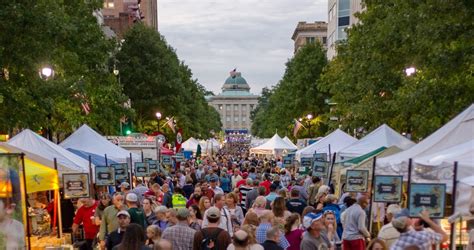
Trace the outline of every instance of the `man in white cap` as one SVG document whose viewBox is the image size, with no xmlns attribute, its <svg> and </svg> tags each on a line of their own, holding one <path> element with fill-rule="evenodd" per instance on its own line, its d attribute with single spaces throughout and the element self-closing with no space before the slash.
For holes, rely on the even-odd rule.
<svg viewBox="0 0 474 250">
<path fill-rule="evenodd" d="M 210 207 L 206 212 L 206 218 L 209 222 L 206 228 L 201 229 L 201 230 L 196 232 L 194 236 L 194 244 L 193 249 L 196 250 L 206 248 L 210 249 L 214 247 L 218 249 L 227 249 L 231 242 L 231 237 L 229 233 L 225 230 L 219 227 L 220 221 L 222 219 L 220 210 L 215 207 Z"/>
<path fill-rule="evenodd" d="M 399 238 L 400 234 L 393 226 L 392 221 L 394 218 L 395 220 L 395 216 L 400 213 L 401 209 L 399 205 L 397 204 L 392 204 L 387 207 L 386 216 L 388 223 L 383 226 L 380 230 L 378 234 L 378 238 L 384 240 L 388 248 Z"/>
<path fill-rule="evenodd" d="M 144 229 L 146 229 L 145 222 L 145 218 L 144 211 L 140 208 L 138 208 L 138 196 L 134 193 L 131 192 L 127 194 L 126 198 L 126 202 L 129 209 L 128 208 L 128 212 L 130 215 L 131 223 L 135 223 L 139 225 Z"/>
<path fill-rule="evenodd" d="M 233 236 L 233 229 L 231 219 L 231 215 L 230 211 L 226 208 L 224 207 L 225 203 L 225 198 L 224 194 L 219 193 L 214 196 L 214 207 L 218 209 L 221 213 L 221 217 L 219 224 L 220 228 L 229 232 L 230 236 Z M 204 217 L 202 225 L 202 229 L 208 227 L 209 223 L 208 216 L 208 210 L 205 211 Z"/>
<path fill-rule="evenodd" d="M 123 203 L 124 196 L 120 193 L 115 193 L 112 200 L 113 205 L 106 207 L 103 212 L 99 233 L 99 237 L 101 248 L 102 250 L 105 246 L 105 239 L 107 235 L 116 230 L 119 226 L 117 215 L 121 210 L 126 210 L 127 208 Z"/>
<path fill-rule="evenodd" d="M 107 236 L 106 247 L 107 250 L 111 250 L 117 245 L 121 243 L 126 228 L 130 223 L 130 215 L 127 211 L 123 210 L 118 212 L 116 216 L 118 219 L 118 223 L 119 227 L 117 230 L 113 231 Z"/>
<path fill-rule="evenodd" d="M 322 219 L 323 215 L 322 213 L 308 213 L 303 219 L 303 225 L 306 230 L 307 231 L 303 234 L 303 238 L 300 245 L 300 249 L 332 249 L 332 245 L 326 235 L 322 233 L 324 226 Z"/>
</svg>

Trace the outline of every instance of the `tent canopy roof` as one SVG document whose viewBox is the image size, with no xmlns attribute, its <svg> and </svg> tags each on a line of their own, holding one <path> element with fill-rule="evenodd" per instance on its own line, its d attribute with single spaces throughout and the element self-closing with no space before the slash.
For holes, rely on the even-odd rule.
<svg viewBox="0 0 474 250">
<path fill-rule="evenodd" d="M 77 150 L 95 155 L 103 156 L 107 155 L 107 158 L 112 160 L 116 162 L 126 162 L 126 159 L 130 157 L 130 152 L 116 145 L 109 141 L 101 135 L 91 128 L 88 125 L 84 124 L 72 134 L 61 143 L 60 142 L 60 146 L 66 149 L 72 149 Z M 139 159 L 140 155 L 132 154 L 133 159 Z"/>
<path fill-rule="evenodd" d="M 286 150 L 294 150 L 294 147 L 293 147 L 289 145 L 277 134 L 275 134 L 272 138 L 263 144 L 259 146 L 250 149 L 250 153 L 261 154 L 276 154 L 278 150 L 279 151 Z"/>
<path fill-rule="evenodd" d="M 288 145 L 294 148 L 295 151 L 297 149 L 297 147 L 286 135 L 283 139 Z"/>
<path fill-rule="evenodd" d="M 341 150 L 339 153 L 341 159 L 348 158 L 353 158 L 358 157 L 371 152 L 381 147 L 387 147 L 395 146 L 403 150 L 405 150 L 416 144 L 404 137 L 394 130 L 387 125 L 384 124 L 379 127 L 358 141 Z"/>
<path fill-rule="evenodd" d="M 80 172 L 85 173 L 89 173 L 89 162 L 61 147 L 54 143 L 42 137 L 29 129 L 25 129 L 20 133 L 15 136 L 8 141 L 8 144 L 16 147 L 20 149 L 26 153 L 33 153 L 52 161 L 56 157 L 58 164 L 58 169 L 60 173 L 69 173 L 67 172 L 76 173 Z"/>
<path fill-rule="evenodd" d="M 199 146 L 199 141 L 196 139 L 192 137 L 189 138 L 189 139 L 182 143 L 181 148 L 185 150 L 190 151 L 196 152 L 197 150 L 198 144 Z"/>
<path fill-rule="evenodd" d="M 331 148 L 331 153 L 337 153 L 342 149 L 353 143 L 358 141 L 357 139 L 349 135 L 340 129 L 337 129 L 325 137 L 310 145 L 304 148 L 297 151 L 296 154 L 296 158 L 299 159 L 303 157 L 313 157 L 314 152 L 323 153 L 329 154 L 329 144 Z"/>
<path fill-rule="evenodd" d="M 415 163 L 427 166 L 440 166 L 444 164 L 449 165 L 453 165 L 454 162 L 457 161 L 459 167 L 467 168 L 471 168 L 474 174 L 474 138 L 464 143 L 448 148 L 436 153 L 417 158 L 416 157 Z"/>
</svg>

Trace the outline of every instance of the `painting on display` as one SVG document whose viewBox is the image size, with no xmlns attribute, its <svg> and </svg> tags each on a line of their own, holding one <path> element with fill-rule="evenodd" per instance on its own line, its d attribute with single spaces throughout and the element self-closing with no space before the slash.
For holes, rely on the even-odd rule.
<svg viewBox="0 0 474 250">
<path fill-rule="evenodd" d="M 368 190 L 368 181 L 369 171 L 367 170 L 347 170 L 346 175 L 346 182 L 345 189 L 346 187 L 346 192 L 367 192 Z"/>
<path fill-rule="evenodd" d="M 307 174 L 311 166 L 312 162 L 312 158 L 301 158 L 300 163 L 301 163 L 299 169 L 298 168 L 298 173 L 303 174 Z"/>
<path fill-rule="evenodd" d="M 148 160 L 146 161 L 148 164 L 149 171 L 150 173 L 155 172 L 157 172 L 159 169 L 159 167 L 158 167 L 160 163 L 158 162 L 160 161 L 154 160 Z"/>
<path fill-rule="evenodd" d="M 135 176 L 138 177 L 146 177 L 150 174 L 149 173 L 148 163 L 142 162 L 135 162 Z"/>
<path fill-rule="evenodd" d="M 171 156 L 167 155 L 162 155 L 161 158 L 162 159 L 161 162 L 165 165 L 172 165 L 172 161 Z"/>
<path fill-rule="evenodd" d="M 294 157 L 292 156 L 286 156 L 284 157 L 283 158 L 283 165 L 282 163 L 283 168 L 291 167 L 293 165 Z"/>
<path fill-rule="evenodd" d="M 325 153 L 318 153 L 314 155 L 312 165 L 312 176 L 317 176 L 324 179 L 328 178 L 329 163 L 327 160 L 327 154 Z"/>
<path fill-rule="evenodd" d="M 411 184 L 410 187 L 409 200 L 410 200 L 408 208 L 409 208 L 411 218 L 412 217 L 419 217 L 419 215 L 423 209 L 428 209 L 431 218 L 440 218 L 444 217 L 444 212 L 446 189 L 446 184 L 432 184 L 420 183 L 418 184 Z"/>
<path fill-rule="evenodd" d="M 382 175 L 378 176 L 375 176 L 374 185 L 374 201 L 377 202 L 393 203 L 397 203 L 401 202 L 402 190 L 403 180 L 403 176 L 393 176 Z"/>
<path fill-rule="evenodd" d="M 111 167 L 114 168 L 115 172 L 115 180 L 119 180 L 121 182 L 128 181 L 129 179 L 128 164 L 126 163 L 121 163 L 117 164 L 111 164 Z"/>
<path fill-rule="evenodd" d="M 111 167 L 105 166 L 96 166 L 95 169 L 95 173 L 96 179 L 95 181 L 96 185 L 101 186 L 115 185 L 115 169 Z"/>
<path fill-rule="evenodd" d="M 83 198 L 90 197 L 89 182 L 89 175 L 85 173 L 72 173 L 70 174 L 63 174 L 63 179 L 64 197 L 65 199 L 78 198 Z"/>
</svg>

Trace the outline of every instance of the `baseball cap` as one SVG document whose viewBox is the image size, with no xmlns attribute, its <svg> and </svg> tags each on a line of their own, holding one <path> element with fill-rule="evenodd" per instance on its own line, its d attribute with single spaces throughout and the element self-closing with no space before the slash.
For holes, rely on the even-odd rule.
<svg viewBox="0 0 474 250">
<path fill-rule="evenodd" d="M 401 209 L 399 205 L 397 204 L 392 204 L 387 207 L 387 214 L 389 213 L 393 215 L 395 215 L 401 212 Z"/>
<path fill-rule="evenodd" d="M 406 208 L 403 209 L 402 208 L 400 212 L 395 215 L 395 218 L 406 217 L 410 217 L 410 214 L 408 209 Z"/>
<path fill-rule="evenodd" d="M 128 188 L 130 185 L 128 182 L 123 182 L 119 185 L 122 187 Z"/>
<path fill-rule="evenodd" d="M 242 176 L 244 179 L 248 177 L 249 174 L 247 172 L 243 172 L 245 173 L 242 173 Z"/>
<path fill-rule="evenodd" d="M 118 212 L 116 216 L 119 217 L 119 216 L 124 215 L 130 218 L 130 214 L 125 210 L 122 210 Z"/>
<path fill-rule="evenodd" d="M 206 212 L 207 212 L 207 217 L 210 218 L 219 218 L 221 215 L 221 213 L 219 209 L 215 207 L 213 207 L 209 208 Z"/>
<path fill-rule="evenodd" d="M 128 193 L 126 197 L 126 201 L 133 202 L 137 202 L 138 200 L 138 198 L 136 194 L 134 193 Z"/>
<path fill-rule="evenodd" d="M 211 177 L 210 179 L 210 182 L 217 182 L 218 179 L 214 176 L 215 177 Z"/>
<path fill-rule="evenodd" d="M 402 217 L 397 217 L 397 218 L 392 220 L 392 224 L 394 228 L 401 230 L 405 229 L 407 225 L 407 221 L 408 217 L 404 216 L 400 216 Z"/>
<path fill-rule="evenodd" d="M 303 219 L 303 225 L 305 229 L 308 229 L 314 221 L 320 220 L 321 219 L 323 214 L 321 213 L 308 213 Z"/>
</svg>

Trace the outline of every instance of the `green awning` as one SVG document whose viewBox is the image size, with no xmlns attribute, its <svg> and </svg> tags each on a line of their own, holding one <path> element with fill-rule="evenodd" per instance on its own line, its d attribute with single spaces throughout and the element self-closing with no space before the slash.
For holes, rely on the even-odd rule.
<svg viewBox="0 0 474 250">
<path fill-rule="evenodd" d="M 342 162 L 342 165 L 346 166 L 349 165 L 355 165 L 360 163 L 365 160 L 374 156 L 378 154 L 387 148 L 383 146 L 373 151 L 366 154 L 349 160 Z"/>
</svg>

